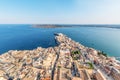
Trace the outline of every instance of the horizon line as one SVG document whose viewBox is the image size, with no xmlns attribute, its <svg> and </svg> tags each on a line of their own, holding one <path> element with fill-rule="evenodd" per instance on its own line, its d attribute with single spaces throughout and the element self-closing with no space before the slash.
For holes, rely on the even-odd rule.
<svg viewBox="0 0 120 80">
<path fill-rule="evenodd" d="M 0 23 L 0 25 L 120 25 L 120 24 L 95 24 L 97 23 L 89 24 L 76 24 L 72 23 L 74 24 L 68 23 L 70 24 L 66 23 Z"/>
</svg>

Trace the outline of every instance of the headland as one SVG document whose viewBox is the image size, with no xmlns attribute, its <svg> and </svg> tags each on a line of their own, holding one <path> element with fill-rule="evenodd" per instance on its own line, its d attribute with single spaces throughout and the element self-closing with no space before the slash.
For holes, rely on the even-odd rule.
<svg viewBox="0 0 120 80">
<path fill-rule="evenodd" d="M 86 47 L 81 44 L 77 42 L 76 42 L 70 38 L 69 38 L 65 35 L 61 33 L 56 33 L 55 35 L 55 39 L 57 46 L 53 47 L 46 48 L 38 47 L 37 49 L 31 50 L 12 50 L 0 55 L 0 80 L 120 80 L 120 64 L 114 57 L 110 57 L 100 51 L 98 51 L 92 48 Z"/>
</svg>

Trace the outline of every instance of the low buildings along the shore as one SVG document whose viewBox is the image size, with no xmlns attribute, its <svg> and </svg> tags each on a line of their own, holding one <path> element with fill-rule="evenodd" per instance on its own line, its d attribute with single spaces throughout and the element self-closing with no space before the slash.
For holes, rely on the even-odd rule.
<svg viewBox="0 0 120 80">
<path fill-rule="evenodd" d="M 92 48 L 86 47 L 77 42 L 76 42 L 70 38 L 69 38 L 65 35 L 61 33 L 56 33 L 55 36 L 56 44 L 58 44 L 58 46 L 46 48 L 38 47 L 37 49 L 31 50 L 22 50 L 16 51 L 18 50 L 12 50 L 0 55 L 0 80 L 120 80 L 120 63 L 117 62 L 115 58 L 107 56 L 106 56 L 99 51 L 96 50 Z"/>
</svg>

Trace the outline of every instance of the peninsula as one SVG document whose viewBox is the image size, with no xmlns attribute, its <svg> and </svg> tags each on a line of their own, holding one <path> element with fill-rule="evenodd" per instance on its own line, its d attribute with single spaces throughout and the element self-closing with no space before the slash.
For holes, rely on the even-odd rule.
<svg viewBox="0 0 120 80">
<path fill-rule="evenodd" d="M 31 50 L 11 50 L 1 55 L 0 56 L 0 80 L 120 80 L 120 63 L 113 57 L 106 56 L 105 54 L 92 48 L 86 47 L 81 44 L 77 42 L 76 42 L 70 38 L 69 38 L 65 35 L 61 33 L 56 33 L 55 35 L 55 39 L 57 46 L 53 47 L 46 48 L 38 47 L 37 49 Z"/>
</svg>

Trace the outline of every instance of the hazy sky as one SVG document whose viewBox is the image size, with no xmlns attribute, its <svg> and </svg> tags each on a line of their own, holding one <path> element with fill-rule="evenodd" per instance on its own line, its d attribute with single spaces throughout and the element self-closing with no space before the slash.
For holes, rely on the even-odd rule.
<svg viewBox="0 0 120 80">
<path fill-rule="evenodd" d="M 24 23 L 31 23 L 31 24 L 35 23 L 46 24 L 44 23 L 51 24 L 120 24 L 120 0 L 0 0 L 0 23 L 4 24 L 5 23 Z"/>
</svg>

